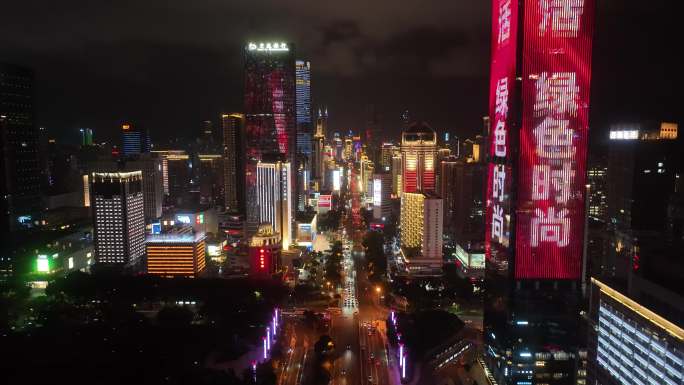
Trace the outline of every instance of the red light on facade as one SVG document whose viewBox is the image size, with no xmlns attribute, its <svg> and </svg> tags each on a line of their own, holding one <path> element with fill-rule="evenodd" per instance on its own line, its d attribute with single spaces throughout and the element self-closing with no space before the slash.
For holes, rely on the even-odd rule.
<svg viewBox="0 0 684 385">
<path fill-rule="evenodd" d="M 637 272 L 640 268 L 640 256 L 637 254 L 636 253 L 633 257 L 633 271 Z"/>
<path fill-rule="evenodd" d="M 584 219 L 584 202 L 592 39 L 595 0 L 524 0 L 522 55 L 518 55 L 519 0 L 492 0 L 492 60 L 490 86 L 490 148 L 491 160 L 488 172 L 485 247 L 487 262 L 504 271 L 510 263 L 514 263 L 515 279 L 578 279 L 580 275 Z M 522 121 L 515 121 L 512 107 L 520 105 Z M 516 167 L 517 194 L 512 194 L 513 167 Z M 522 58 L 522 77 L 517 79 L 517 56 Z M 515 223 L 515 239 L 510 239 L 510 223 Z M 523 99 L 514 104 L 511 99 L 519 93 Z M 511 151 L 510 143 L 519 143 L 518 151 Z M 519 153 L 519 159 L 510 158 L 513 153 Z M 509 196 L 517 196 L 517 202 L 511 202 Z M 519 127 L 521 132 L 511 131 Z M 513 254 L 516 261 L 509 260 Z"/>
<path fill-rule="evenodd" d="M 516 223 L 516 251 L 515 276 L 519 279 L 576 279 L 580 278 L 584 219 L 584 203 L 591 64 L 592 34 L 594 11 L 594 0 L 541 2 L 528 0 L 525 4 L 522 91 L 522 121 L 520 137 L 518 212 Z"/>
</svg>

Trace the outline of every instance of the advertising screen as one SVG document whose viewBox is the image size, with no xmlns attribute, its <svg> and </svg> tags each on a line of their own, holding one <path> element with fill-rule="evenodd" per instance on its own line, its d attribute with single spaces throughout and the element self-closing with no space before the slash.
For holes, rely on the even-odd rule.
<svg viewBox="0 0 684 385">
<path fill-rule="evenodd" d="M 332 195 L 320 195 L 318 201 L 318 207 L 325 208 L 331 208 Z"/>
<path fill-rule="evenodd" d="M 520 135 L 520 151 L 518 167 L 518 199 L 516 223 L 516 250 L 515 279 L 576 279 L 580 277 L 583 246 L 584 204 L 591 65 L 592 33 L 594 21 L 594 0 L 525 0 L 522 93 L 522 125 Z"/>
<path fill-rule="evenodd" d="M 510 254 L 511 203 L 510 198 L 513 160 L 511 142 L 517 131 L 513 131 L 513 98 L 516 93 L 516 42 L 518 19 L 518 0 L 493 0 L 492 5 L 492 53 L 489 107 L 489 114 L 492 124 L 490 132 L 490 162 L 488 168 L 486 199 L 485 254 L 488 261 L 494 269 L 504 272 L 508 269 Z"/>
<path fill-rule="evenodd" d="M 338 170 L 333 170 L 332 174 L 333 186 L 333 190 L 335 191 L 339 191 L 341 186 L 341 182 L 340 177 L 341 179 L 340 171 Z"/>
<path fill-rule="evenodd" d="M 380 179 L 374 179 L 373 182 L 373 205 L 376 206 L 380 206 L 382 203 L 382 184 Z"/>
</svg>

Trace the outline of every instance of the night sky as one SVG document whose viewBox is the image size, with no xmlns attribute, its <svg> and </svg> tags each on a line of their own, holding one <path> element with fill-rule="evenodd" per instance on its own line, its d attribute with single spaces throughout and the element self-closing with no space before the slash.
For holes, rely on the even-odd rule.
<svg viewBox="0 0 684 385">
<path fill-rule="evenodd" d="M 399 131 L 401 110 L 409 108 L 414 118 L 425 120 L 438 130 L 448 128 L 467 136 L 481 131 L 481 117 L 487 113 L 487 105 L 490 41 L 490 0 L 355 1 L 155 0 L 22 0 L 3 3 L 0 25 L 0 61 L 29 65 L 36 70 L 37 122 L 61 140 L 76 141 L 79 126 L 94 128 L 96 141 L 118 139 L 118 125 L 125 119 L 150 129 L 155 143 L 169 136 L 191 137 L 199 128 L 201 120 L 215 120 L 221 112 L 241 111 L 242 100 L 242 48 L 246 41 L 271 39 L 296 43 L 298 57 L 312 61 L 314 103 L 328 104 L 332 130 L 362 129 L 366 118 L 366 104 L 376 104 L 382 125 L 394 140 Z M 595 133 L 613 122 L 633 119 L 672 120 L 682 123 L 681 80 L 675 80 L 683 65 L 674 49 L 682 49 L 680 23 L 673 8 L 675 0 L 598 0 L 592 85 L 591 126 Z"/>
</svg>

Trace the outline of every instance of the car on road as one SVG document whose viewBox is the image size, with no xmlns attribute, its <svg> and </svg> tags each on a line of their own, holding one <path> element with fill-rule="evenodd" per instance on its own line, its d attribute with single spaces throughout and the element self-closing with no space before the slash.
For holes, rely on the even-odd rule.
<svg viewBox="0 0 684 385">
<path fill-rule="evenodd" d="M 368 381 L 369 383 L 373 383 L 373 379 L 372 376 L 369 375 L 368 377 Z"/>
</svg>

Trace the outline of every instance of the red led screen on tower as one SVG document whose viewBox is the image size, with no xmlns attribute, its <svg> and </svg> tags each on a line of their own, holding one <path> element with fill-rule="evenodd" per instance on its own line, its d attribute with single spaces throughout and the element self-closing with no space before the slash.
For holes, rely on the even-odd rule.
<svg viewBox="0 0 684 385">
<path fill-rule="evenodd" d="M 512 108 L 512 101 L 515 94 L 516 55 L 519 0 L 492 0 L 492 53 L 489 108 L 490 124 L 490 161 L 488 169 L 485 242 L 485 251 L 488 265 L 504 272 L 508 269 L 510 237 L 510 196 L 512 176 L 511 168 Z"/>
<path fill-rule="evenodd" d="M 523 27 L 522 127 L 520 134 L 520 151 L 518 175 L 518 202 L 516 212 L 516 250 L 515 279 L 576 279 L 580 278 L 583 244 L 585 178 L 587 145 L 592 37 L 594 18 L 594 0 L 525 0 Z"/>
</svg>

